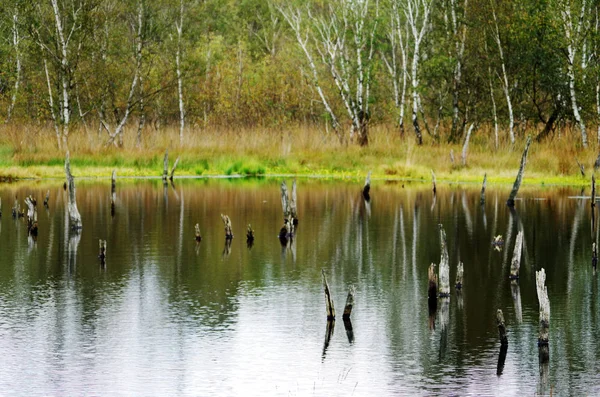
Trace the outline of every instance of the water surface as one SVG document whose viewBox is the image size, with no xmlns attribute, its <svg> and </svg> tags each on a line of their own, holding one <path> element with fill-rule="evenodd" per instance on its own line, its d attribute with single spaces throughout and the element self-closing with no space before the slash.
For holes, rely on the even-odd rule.
<svg viewBox="0 0 600 397">
<path fill-rule="evenodd" d="M 80 237 L 69 233 L 65 211 L 66 194 L 59 183 L 3 185 L 0 189 L 4 212 L 0 222 L 0 386 L 3 395 L 157 395 L 345 395 L 600 395 L 600 348 L 596 336 L 599 324 L 598 279 L 591 266 L 591 244 L 597 233 L 591 226 L 590 202 L 579 189 L 524 189 L 513 213 L 505 205 L 509 187 L 488 189 L 485 206 L 479 205 L 479 186 L 440 185 L 435 201 L 428 185 L 374 182 L 369 205 L 362 200 L 360 184 L 299 179 L 298 188 L 299 229 L 292 245 L 282 246 L 276 236 L 283 222 L 278 179 L 258 180 L 185 180 L 165 190 L 160 181 L 118 182 L 115 212 L 111 217 L 109 182 L 78 181 L 77 198 L 84 225 Z M 427 267 L 440 259 L 438 224 L 444 225 L 448 238 L 452 282 L 458 261 L 464 262 L 465 278 L 462 294 L 453 291 L 448 304 L 430 317 L 427 302 Z M 538 314 L 534 271 L 545 267 L 551 309 L 549 366 L 539 366 L 537 344 Z M 342 311 L 349 285 L 357 286 L 351 333 L 339 318 L 329 339 L 320 271 L 325 269 L 338 312 Z M 26 222 L 11 218 L 9 205 L 31 193 L 40 200 L 50 188 L 49 209 L 40 205 L 38 241 L 28 240 Z M 516 231 L 525 231 L 520 284 L 512 287 L 508 278 Z M 509 332 L 509 347 L 502 373 L 498 375 L 499 342 L 494 313 L 502 308 Z M 220 213 L 231 217 L 235 236 L 229 248 L 225 243 Z M 99 238 L 108 240 L 107 266 L 103 269 L 97 259 Z M 507 246 L 499 253 L 491 248 L 492 237 L 503 234 Z M 257 239 L 251 248 L 246 245 L 245 228 L 251 222 Z M 194 239 L 194 225 L 199 222 L 203 239 L 198 245 Z"/>
</svg>

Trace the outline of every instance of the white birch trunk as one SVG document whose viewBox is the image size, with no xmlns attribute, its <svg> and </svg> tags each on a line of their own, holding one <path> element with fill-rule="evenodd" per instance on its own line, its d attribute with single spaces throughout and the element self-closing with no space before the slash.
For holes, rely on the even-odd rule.
<svg viewBox="0 0 600 397">
<path fill-rule="evenodd" d="M 597 130 L 597 142 L 600 147 L 600 79 L 597 79 L 596 86 L 596 101 L 597 121 L 598 125 Z"/>
<path fill-rule="evenodd" d="M 11 96 L 11 100 L 8 108 L 6 122 L 7 123 L 9 122 L 12 116 L 13 109 L 14 109 L 20 85 L 22 65 L 21 64 L 21 55 L 19 45 L 21 39 L 20 38 L 18 28 L 18 15 L 15 13 L 13 17 L 12 37 L 13 37 L 12 43 L 15 51 L 16 73 L 16 77 L 13 91 Z"/>
<path fill-rule="evenodd" d="M 466 165 L 467 152 L 471 134 L 474 128 L 475 124 L 476 123 L 472 123 L 469 128 L 466 136 L 462 151 L 462 156 L 461 154 L 462 162 L 463 166 L 467 166 Z"/>
<path fill-rule="evenodd" d="M 47 65 L 47 59 L 43 59 L 46 78 L 48 90 L 48 103 L 50 112 L 55 130 L 57 141 L 57 145 L 59 150 L 63 149 L 62 148 L 60 132 L 59 128 L 58 123 L 57 117 L 55 113 L 53 96 L 51 84 L 48 70 Z"/>
<path fill-rule="evenodd" d="M 70 114 L 70 107 L 69 78 L 68 73 L 69 69 L 68 56 L 68 42 L 65 38 L 64 32 L 57 0 L 51 0 L 54 13 L 56 28 L 58 35 L 58 46 L 60 50 L 61 77 L 62 97 L 61 117 L 62 127 L 62 136 L 63 144 L 67 147 L 68 136 L 69 132 Z"/>
<path fill-rule="evenodd" d="M 463 23 L 462 30 L 459 39 L 458 24 L 456 10 L 457 6 L 455 0 L 451 0 L 451 13 L 453 33 L 455 37 L 455 52 L 456 62 L 453 79 L 453 108 L 452 129 L 452 133 L 458 136 L 459 100 L 459 93 L 462 76 L 462 63 L 465 46 L 467 25 Z M 464 0 L 463 7 L 463 19 L 466 19 L 466 12 L 468 4 L 468 0 Z"/>
<path fill-rule="evenodd" d="M 506 69 L 502 44 L 500 38 L 497 18 L 496 15 L 495 10 L 492 6 L 494 25 L 494 34 L 496 43 L 498 47 L 501 64 L 502 74 L 503 89 L 506 99 L 509 116 L 509 136 L 512 145 L 515 141 L 514 128 L 514 117 L 511 98 L 510 95 L 510 88 L 507 74 Z"/>
<path fill-rule="evenodd" d="M 490 93 L 492 105 L 492 112 L 494 123 L 494 137 L 495 149 L 498 150 L 499 143 L 498 136 L 498 129 L 497 110 L 495 98 L 493 89 L 491 68 L 488 68 L 489 78 Z"/>
<path fill-rule="evenodd" d="M 183 0 L 180 0 L 180 10 L 179 21 L 180 22 L 176 23 L 177 37 L 176 68 L 177 79 L 178 83 L 178 95 L 180 118 L 179 140 L 181 145 L 183 144 L 183 140 L 185 123 L 185 115 L 183 95 L 183 89 L 181 67 L 181 45 L 183 22 L 184 9 Z"/>
</svg>

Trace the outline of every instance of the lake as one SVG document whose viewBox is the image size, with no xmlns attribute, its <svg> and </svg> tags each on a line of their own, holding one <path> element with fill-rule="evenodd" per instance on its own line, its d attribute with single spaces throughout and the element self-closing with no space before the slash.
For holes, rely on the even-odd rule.
<svg viewBox="0 0 600 397">
<path fill-rule="evenodd" d="M 78 237 L 69 232 L 62 180 L 0 185 L 3 212 L 0 224 L 0 391 L 7 396 L 112 395 L 116 396 L 301 395 L 381 396 L 386 395 L 600 395 L 600 366 L 598 277 L 591 264 L 591 246 L 598 233 L 592 228 L 589 189 L 523 187 L 512 213 L 505 204 L 511 186 L 488 187 L 485 205 L 480 206 L 480 186 L 439 184 L 435 200 L 429 184 L 373 181 L 370 204 L 362 199 L 360 182 L 298 179 L 298 230 L 292 243 L 282 247 L 277 236 L 283 222 L 279 185 L 282 179 L 182 179 L 164 190 L 161 180 L 118 180 L 114 217 L 110 211 L 110 181 L 76 180 L 78 205 L 84 227 Z M 458 261 L 464 262 L 464 286 L 459 294 L 453 288 L 449 302 L 430 317 L 427 299 L 427 267 L 440 261 L 439 223 L 447 233 L 452 287 Z M 534 272 L 545 267 L 551 311 L 549 364 L 540 366 L 538 355 L 538 307 Z M 36 241 L 28 237 L 26 221 L 10 217 L 15 196 L 22 202 L 29 193 L 38 199 L 39 234 Z M 524 241 L 519 284 L 512 285 L 508 277 L 517 230 L 524 230 Z M 339 317 L 332 329 L 327 327 L 321 270 L 326 274 Z M 504 364 L 499 368 L 500 345 L 495 317 L 497 308 L 503 310 L 510 342 Z M 357 288 L 350 328 L 340 319 L 350 284 Z M 232 221 L 234 238 L 228 247 L 220 214 L 228 214 Z M 98 257 L 98 239 L 108 240 L 106 266 L 101 266 Z M 490 243 L 495 235 L 504 236 L 505 248 L 496 252 Z M 245 236 L 248 223 L 255 230 L 255 243 L 249 248 Z M 194 224 L 199 223 L 203 241 L 195 243 Z M 51 195 L 48 210 L 41 204 L 48 189 Z"/>
</svg>

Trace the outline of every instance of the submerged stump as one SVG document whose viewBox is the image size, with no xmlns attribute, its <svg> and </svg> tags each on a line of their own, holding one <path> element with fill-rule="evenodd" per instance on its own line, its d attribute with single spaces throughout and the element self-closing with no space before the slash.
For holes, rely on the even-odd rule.
<svg viewBox="0 0 600 397">
<path fill-rule="evenodd" d="M 455 287 L 458 291 L 462 289 L 463 282 L 464 266 L 462 262 L 459 262 L 458 266 L 457 264 L 457 269 Z"/>
<path fill-rule="evenodd" d="M 44 201 L 43 202 L 44 207 L 48 208 L 48 205 L 50 197 L 50 190 L 47 190 Z"/>
<path fill-rule="evenodd" d="M 508 341 L 506 328 L 503 313 L 501 309 L 498 309 L 496 315 L 496 320 L 498 328 L 499 336 L 501 345 L 503 346 L 508 345 Z"/>
<path fill-rule="evenodd" d="M 350 319 L 351 313 L 353 308 L 354 302 L 355 287 L 352 284 L 349 289 L 345 306 L 343 314 L 343 320 L 346 321 Z"/>
<path fill-rule="evenodd" d="M 546 274 L 543 267 L 541 270 L 536 272 L 536 287 L 539 306 L 539 335 L 538 342 L 540 363 L 546 363 L 549 359 L 549 332 L 550 310 L 550 305 L 548 297 L 547 288 L 545 285 Z"/>
<path fill-rule="evenodd" d="M 99 239 L 99 253 L 98 257 L 100 260 L 101 265 L 104 266 L 106 265 L 107 242 L 106 240 L 105 240 Z"/>
<path fill-rule="evenodd" d="M 202 237 L 200 233 L 200 228 L 198 223 L 196 224 L 195 225 L 195 240 L 196 242 L 200 242 L 202 239 Z"/>
<path fill-rule="evenodd" d="M 248 243 L 252 243 L 253 242 L 255 237 L 254 236 L 254 231 L 251 226 L 251 224 L 248 224 L 247 229 L 247 233 L 246 238 L 247 236 L 247 241 Z"/>
<path fill-rule="evenodd" d="M 25 202 L 28 208 L 27 215 L 27 221 L 28 233 L 33 237 L 37 237 L 38 233 L 37 212 L 37 201 L 32 197 L 30 196 L 25 198 Z"/>
<path fill-rule="evenodd" d="M 369 171 L 365 180 L 365 183 L 362 191 L 363 197 L 367 202 L 370 201 L 371 175 L 371 171 Z"/>
<path fill-rule="evenodd" d="M 163 184 L 167 184 L 168 172 L 168 149 L 166 149 L 163 161 L 163 174 L 162 176 Z"/>
<path fill-rule="evenodd" d="M 481 205 L 485 204 L 485 193 L 487 181 L 487 173 L 485 173 L 482 185 L 482 187 L 480 195 L 480 203 Z"/>
</svg>

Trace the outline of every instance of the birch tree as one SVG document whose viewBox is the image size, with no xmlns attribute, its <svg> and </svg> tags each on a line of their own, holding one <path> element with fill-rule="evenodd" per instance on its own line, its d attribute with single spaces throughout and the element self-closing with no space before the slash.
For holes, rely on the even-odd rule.
<svg viewBox="0 0 600 397">
<path fill-rule="evenodd" d="M 378 4 L 372 6 L 369 0 L 360 1 L 350 0 L 335 0 L 327 5 L 321 10 L 314 11 L 307 7 L 306 10 L 280 7 L 280 11 L 294 32 L 295 36 L 307 59 L 313 76 L 313 83 L 318 92 L 325 107 L 332 120 L 332 125 L 341 141 L 346 143 L 346 134 L 342 131 L 338 119 L 325 96 L 320 81 L 323 77 L 315 62 L 315 57 L 320 60 L 320 66 L 324 67 L 336 86 L 338 95 L 351 122 L 349 137 L 350 141 L 356 140 L 360 146 L 368 145 L 369 104 L 377 22 Z"/>
<path fill-rule="evenodd" d="M 412 91 L 412 122 L 418 145 L 422 144 L 422 135 L 418 120 L 418 113 L 420 101 L 419 90 L 419 71 L 421 52 L 421 45 L 429 27 L 429 21 L 433 5 L 433 0 L 403 0 L 404 11 L 411 35 L 412 43 L 411 81 Z"/>
<path fill-rule="evenodd" d="M 510 93 L 510 87 L 507 74 L 503 49 L 501 41 L 497 18 L 494 5 L 493 0 L 491 0 L 491 6 L 494 24 L 493 28 L 493 32 L 494 40 L 498 47 L 499 54 L 501 66 L 502 74 L 503 91 L 506 99 L 509 116 L 509 135 L 511 144 L 514 144 L 515 140 L 514 129 L 514 117 L 512 103 Z"/>
<path fill-rule="evenodd" d="M 400 4 L 400 0 L 393 0 L 391 6 L 391 12 L 386 37 L 389 44 L 389 54 L 382 52 L 382 58 L 392 81 L 394 103 L 398 111 L 398 124 L 401 134 L 404 134 L 405 101 L 408 77 L 408 69 L 407 65 L 408 59 L 407 55 L 408 51 L 408 25 L 399 9 Z"/>
<path fill-rule="evenodd" d="M 184 4 L 183 0 L 180 0 L 179 14 L 179 18 L 175 24 L 177 35 L 176 65 L 177 82 L 178 90 L 178 98 L 180 119 L 179 138 L 179 142 L 181 146 L 183 143 L 183 136 L 185 124 L 185 115 L 183 95 L 183 86 L 181 69 L 182 35 L 184 12 Z"/>
<path fill-rule="evenodd" d="M 16 8 L 12 16 L 12 27 L 11 31 L 12 35 L 12 45 L 14 50 L 15 58 L 15 81 L 11 96 L 10 104 L 9 104 L 7 112 L 6 123 L 10 122 L 12 115 L 16 102 L 20 84 L 21 78 L 22 65 L 21 60 L 21 52 L 20 47 L 21 37 L 19 33 L 19 28 L 18 13 Z"/>
<path fill-rule="evenodd" d="M 451 54 L 455 61 L 452 82 L 452 128 L 449 140 L 454 141 L 458 140 L 462 134 L 463 127 L 467 120 L 465 119 L 463 125 L 459 129 L 459 95 L 462 82 L 463 62 L 465 47 L 467 28 L 466 20 L 467 14 L 468 0 L 464 0 L 460 9 L 457 0 L 449 0 L 450 19 L 449 23 L 453 40 L 453 51 Z"/>
<path fill-rule="evenodd" d="M 585 149 L 588 144 L 587 135 L 585 123 L 582 117 L 578 103 L 575 70 L 577 59 L 580 55 L 585 60 L 585 43 L 584 36 L 588 33 L 587 22 L 590 4 L 588 0 L 556 0 L 562 31 L 565 38 L 567 65 L 567 76 L 572 110 L 575 121 L 579 128 L 581 134 L 582 144 Z"/>
</svg>

